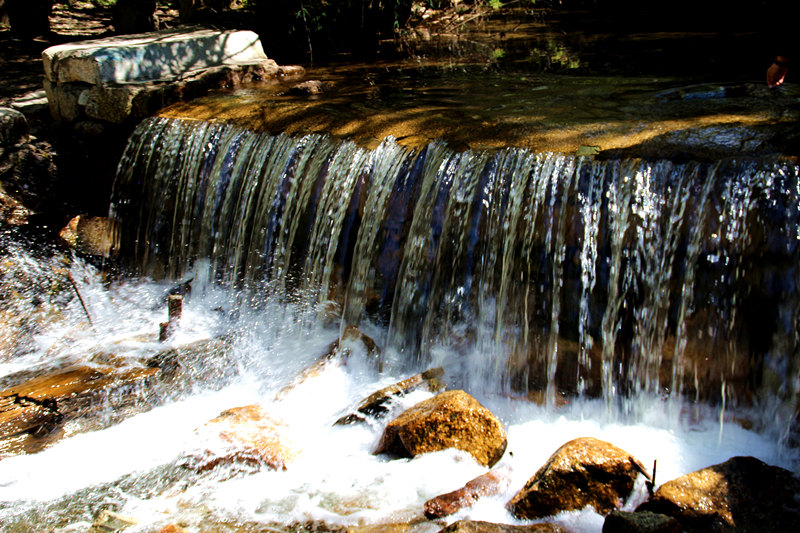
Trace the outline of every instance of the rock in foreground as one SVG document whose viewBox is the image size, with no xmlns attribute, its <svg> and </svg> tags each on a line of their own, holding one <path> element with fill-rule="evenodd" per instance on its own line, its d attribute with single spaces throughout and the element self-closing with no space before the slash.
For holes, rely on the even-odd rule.
<svg viewBox="0 0 800 533">
<path fill-rule="evenodd" d="M 451 515 L 466 507 L 470 507 L 480 498 L 499 494 L 507 488 L 510 482 L 509 469 L 497 469 L 472 479 L 462 487 L 454 491 L 434 497 L 426 502 L 424 506 L 424 513 L 427 518 L 432 519 Z"/>
<path fill-rule="evenodd" d="M 490 467 L 499 461 L 505 451 L 507 444 L 506 434 L 501 422 L 492 413 L 466 392 L 459 390 L 452 390 L 440 394 L 418 404 L 407 410 L 387 425 L 375 454 L 386 453 L 412 457 L 420 454 L 452 448 L 460 449 L 469 453 L 482 465 Z"/>
<path fill-rule="evenodd" d="M 678 521 L 672 517 L 647 511 L 633 512 L 628 512 L 616 510 L 607 516 L 604 522 L 602 532 L 605 533 L 680 533 L 683 531 Z"/>
<path fill-rule="evenodd" d="M 684 531 L 693 532 L 715 531 L 720 532 L 784 532 L 797 530 L 800 519 L 800 481 L 787 470 L 767 464 L 753 457 L 734 457 L 725 462 L 693 472 L 661 485 L 650 500 L 640 506 L 637 510 L 646 510 L 671 516 L 679 521 Z"/>
<path fill-rule="evenodd" d="M 556 524 L 548 523 L 544 523 L 528 525 L 513 525 L 501 524 L 479 521 L 462 520 L 454 523 L 440 531 L 440 533 L 567 533 L 567 530 Z"/>
<path fill-rule="evenodd" d="M 506 506 L 517 518 L 530 519 L 544 518 L 565 511 L 579 510 L 591 505 L 600 514 L 604 515 L 621 506 L 631 493 L 638 475 L 645 471 L 640 463 L 625 451 L 609 443 L 593 438 L 586 437 L 569 441 L 558 449 Z"/>
</svg>

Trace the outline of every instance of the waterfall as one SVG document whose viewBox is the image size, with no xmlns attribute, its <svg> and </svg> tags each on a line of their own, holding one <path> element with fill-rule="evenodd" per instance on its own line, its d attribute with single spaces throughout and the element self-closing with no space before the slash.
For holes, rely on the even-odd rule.
<svg viewBox="0 0 800 533">
<path fill-rule="evenodd" d="M 178 279 L 194 275 L 243 295 L 253 305 L 273 296 L 303 304 L 303 320 L 313 322 L 315 310 L 334 301 L 341 309 L 341 326 L 369 326 L 384 349 L 385 364 L 414 367 L 441 362 L 442 347 L 448 347 L 448 374 L 461 384 L 527 393 L 552 403 L 565 394 L 586 394 L 625 406 L 639 394 L 681 395 L 723 403 L 762 401 L 764 389 L 783 401 L 794 402 L 798 377 L 800 182 L 796 163 L 777 160 L 729 160 L 712 163 L 632 160 L 602 160 L 518 149 L 455 152 L 439 141 L 414 151 L 386 138 L 374 151 L 323 135 L 273 136 L 223 124 L 156 118 L 143 122 L 132 135 L 119 167 L 110 214 L 120 222 L 121 255 L 147 276 Z"/>
</svg>

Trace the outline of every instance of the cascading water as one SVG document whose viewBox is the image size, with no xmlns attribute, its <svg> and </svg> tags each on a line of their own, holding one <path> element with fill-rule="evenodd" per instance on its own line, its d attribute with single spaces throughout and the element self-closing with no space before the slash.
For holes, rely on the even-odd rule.
<svg viewBox="0 0 800 533">
<path fill-rule="evenodd" d="M 730 161 L 711 164 L 629 160 L 600 161 L 517 149 L 455 153 L 439 142 L 414 151 L 387 140 L 372 152 L 325 136 L 275 137 L 220 124 L 154 118 L 138 128 L 122 161 L 115 191 L 113 214 L 123 223 L 122 250 L 146 274 L 171 278 L 186 276 L 208 259 L 208 280 L 236 290 L 282 295 L 311 309 L 331 299 L 342 307 L 342 325 L 368 326 L 386 352 L 386 363 L 407 367 L 436 362 L 441 346 L 458 356 L 446 362 L 452 380 L 471 389 L 540 392 L 551 403 L 561 394 L 580 392 L 631 408 L 640 393 L 667 395 L 685 393 L 716 401 L 760 401 L 758 394 L 764 386 L 793 403 L 797 373 L 798 238 L 799 183 L 797 165 L 773 161 Z"/>
<path fill-rule="evenodd" d="M 775 160 L 724 161 L 713 163 L 625 160 L 603 161 L 517 149 L 456 153 L 439 141 L 414 151 L 387 139 L 375 151 L 325 136 L 272 136 L 222 124 L 154 118 L 136 128 L 121 162 L 112 200 L 120 252 L 142 276 L 108 283 L 94 268 L 74 259 L 70 271 L 86 307 L 53 288 L 55 311 L 24 333 L 34 340 L 0 359 L 0 378 L 9 386 L 20 369 L 59 365 L 58 361 L 139 362 L 165 346 L 154 338 L 164 314 L 163 293 L 176 280 L 193 279 L 181 326 L 167 348 L 218 335 L 231 339 L 231 350 L 196 361 L 186 388 L 168 392 L 131 418 L 90 428 L 66 424 L 63 439 L 37 453 L 0 456 L 0 530 L 84 531 L 100 508 L 110 508 L 140 520 L 131 532 L 157 531 L 166 524 L 180 524 L 192 531 L 335 530 L 350 526 L 401 523 L 426 532 L 461 518 L 521 524 L 504 505 L 557 447 L 573 437 L 594 436 L 615 443 L 649 466 L 657 458 L 660 482 L 741 454 L 797 470 L 798 456 L 790 443 L 798 375 L 798 262 L 800 179 L 797 164 Z M 420 519 L 423 501 L 461 486 L 486 470 L 464 453 L 452 450 L 401 460 L 372 455 L 385 421 L 350 427 L 331 424 L 366 395 L 415 371 L 442 364 L 448 386 L 465 388 L 500 417 L 508 430 L 509 451 L 500 463 L 513 472 L 508 490 L 436 523 Z M 186 466 L 190 458 L 221 446 L 196 431 L 225 408 L 257 402 L 286 420 L 299 457 L 286 471 L 197 473 Z M 284 387 L 349 325 L 357 325 L 382 347 L 381 369 L 357 354 L 284 392 Z M 22 250 L 11 250 L 11 262 L 25 271 L 25 286 L 51 286 L 62 261 L 39 265 Z M 604 518 L 589 509 L 550 518 L 577 531 L 600 531 Z M 431 394 L 417 390 L 391 406 L 394 414 Z M 751 420 L 758 433 L 731 422 L 736 415 Z M 633 509 L 643 493 L 641 486 L 626 507 Z M 27 313 L 24 300 L 11 314 Z"/>
</svg>

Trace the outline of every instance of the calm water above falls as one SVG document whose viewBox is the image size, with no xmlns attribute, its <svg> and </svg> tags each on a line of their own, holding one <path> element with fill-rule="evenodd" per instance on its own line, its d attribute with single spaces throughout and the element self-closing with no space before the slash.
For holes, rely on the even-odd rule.
<svg viewBox="0 0 800 533">
<path fill-rule="evenodd" d="M 164 312 L 161 297 L 173 281 L 195 278 L 175 344 L 228 333 L 236 340 L 227 358 L 194 369 L 197 385 L 166 404 L 107 428 L 86 433 L 67 427 L 68 437 L 39 453 L 0 459 L 0 523 L 9 531 L 85 529 L 98 508 L 112 508 L 141 520 L 131 531 L 151 531 L 173 522 L 198 530 L 249 531 L 295 523 L 335 526 L 416 521 L 426 499 L 457 487 L 486 470 L 461 453 L 440 452 L 405 461 L 372 456 L 383 423 L 334 428 L 330 424 L 362 397 L 419 369 L 442 364 L 448 386 L 465 388 L 500 417 L 509 432 L 509 453 L 500 462 L 514 472 L 508 490 L 452 517 L 516 523 L 503 506 L 559 445 L 576 436 L 595 436 L 618 445 L 649 465 L 657 459 L 660 482 L 740 454 L 797 469 L 797 455 L 783 444 L 797 376 L 798 168 L 787 162 L 743 160 L 708 164 L 629 160 L 606 162 L 516 149 L 456 152 L 437 142 L 415 151 L 386 140 L 374 151 L 323 136 L 276 137 L 218 124 L 153 118 L 140 126 L 128 146 L 115 188 L 113 214 L 122 221 L 121 250 L 144 276 L 105 287 L 95 269 L 76 261 L 71 268 L 95 324 L 88 328 L 79 301 L 69 300 L 64 313 L 42 323 L 30 345 L 0 361 L 0 377 L 56 359 L 82 361 L 101 351 L 137 361 L 150 349 Z M 287 471 L 231 477 L 187 473 L 186 458 L 220 444 L 197 435 L 196 429 L 228 407 L 257 402 L 285 418 L 300 455 Z M 383 373 L 356 355 L 344 366 L 334 365 L 278 400 L 275 393 L 320 355 L 345 325 L 357 325 L 382 346 Z M 579 531 L 600 531 L 603 518 L 589 510 L 554 517 Z M 40 265 L 21 249 L 10 252 L 32 280 L 49 279 L 52 265 Z M 397 402 L 395 413 L 430 394 L 419 391 Z M 758 431 L 746 431 L 733 420 L 750 417 Z M 209 377 L 208 367 L 231 369 L 220 378 Z M 442 523 L 418 523 L 419 530 L 438 531 Z"/>
</svg>

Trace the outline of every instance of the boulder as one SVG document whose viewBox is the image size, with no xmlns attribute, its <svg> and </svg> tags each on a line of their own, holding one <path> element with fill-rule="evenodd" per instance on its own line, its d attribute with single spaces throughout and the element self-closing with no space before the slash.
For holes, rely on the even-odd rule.
<svg viewBox="0 0 800 533">
<path fill-rule="evenodd" d="M 610 513 L 606 518 L 603 525 L 602 533 L 680 533 L 683 531 L 679 522 L 674 518 L 662 514 L 654 513 L 648 511 L 630 512 L 615 510 Z"/>
<path fill-rule="evenodd" d="M 453 390 L 439 394 L 412 407 L 390 422 L 385 429 L 375 454 L 388 453 L 407 457 L 450 448 L 456 448 L 470 453 L 480 464 L 490 467 L 497 463 L 503 455 L 507 446 L 506 432 L 498 418 L 471 396 L 462 390 Z"/>
<path fill-rule="evenodd" d="M 586 437 L 572 440 L 561 446 L 515 496 L 506 504 L 509 510 L 516 518 L 533 519 L 551 516 L 560 512 L 579 510 L 591 505 L 599 514 L 607 514 L 621 506 L 631 493 L 638 475 L 645 472 L 643 466 L 627 452 L 609 443 L 594 438 Z"/>
<path fill-rule="evenodd" d="M 257 469 L 265 467 L 275 470 L 285 470 L 287 466 L 296 456 L 296 452 L 285 436 L 285 425 L 283 421 L 271 415 L 257 405 L 247 405 L 226 410 L 206 424 L 205 429 L 217 433 L 222 440 L 232 444 L 231 448 L 222 454 L 214 454 L 202 460 L 198 468 L 201 472 L 210 470 L 222 465 L 244 466 Z"/>
<path fill-rule="evenodd" d="M 451 515 L 464 508 L 471 507 L 479 498 L 500 494 L 506 489 L 510 482 L 509 470 L 505 469 L 497 469 L 472 479 L 464 486 L 452 492 L 435 497 L 427 501 L 424 505 L 424 513 L 427 518 L 433 519 Z"/>
<path fill-rule="evenodd" d="M 696 471 L 663 484 L 648 501 L 638 507 L 637 511 L 649 511 L 671 516 L 678 520 L 683 530 L 689 532 L 713 531 L 724 532 L 756 531 L 761 532 L 782 532 L 795 530 L 800 522 L 800 481 L 789 471 L 779 467 L 769 465 L 753 457 L 734 457 L 725 462 Z"/>
<path fill-rule="evenodd" d="M 542 523 L 527 525 L 516 525 L 500 524 L 480 521 L 464 520 L 460 520 L 440 530 L 440 533 L 568 533 L 566 529 L 556 524 L 550 523 Z"/>
</svg>

